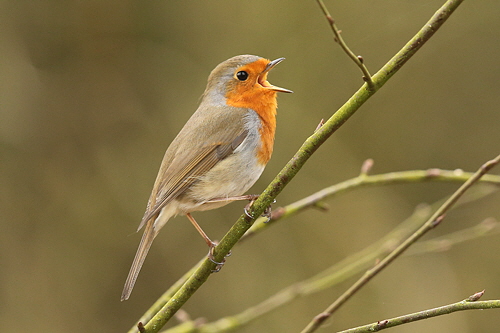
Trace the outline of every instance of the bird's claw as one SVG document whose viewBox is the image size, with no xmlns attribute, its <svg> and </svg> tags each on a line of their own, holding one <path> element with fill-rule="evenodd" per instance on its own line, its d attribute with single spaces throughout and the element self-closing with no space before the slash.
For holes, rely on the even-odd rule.
<svg viewBox="0 0 500 333">
<path fill-rule="evenodd" d="M 261 216 L 264 217 L 268 218 L 267 219 L 264 223 L 268 223 L 271 219 L 272 215 L 272 208 L 270 204 L 264 211 Z M 258 197 L 259 196 L 255 196 L 255 197 L 251 199 L 249 203 L 244 207 L 244 212 L 249 218 L 253 219 L 254 217 L 250 214 L 248 210 L 250 207 Z M 276 203 L 276 199 L 273 199 L 273 200 L 272 204 Z"/>
<path fill-rule="evenodd" d="M 251 203 L 247 204 L 244 208 L 244 212 L 246 216 L 252 219 L 253 219 L 253 217 L 248 211 L 249 206 L 250 208 Z"/>
<path fill-rule="evenodd" d="M 225 256 L 222 262 L 219 262 L 215 260 L 214 254 L 214 250 L 215 246 L 219 243 L 215 242 L 212 242 L 211 247 L 210 245 L 209 251 L 207 256 L 210 261 L 216 265 L 215 269 L 210 272 L 215 273 L 216 273 L 220 271 L 223 265 L 225 264 L 226 260 L 225 258 L 229 257 L 232 254 L 230 250 Z"/>
</svg>

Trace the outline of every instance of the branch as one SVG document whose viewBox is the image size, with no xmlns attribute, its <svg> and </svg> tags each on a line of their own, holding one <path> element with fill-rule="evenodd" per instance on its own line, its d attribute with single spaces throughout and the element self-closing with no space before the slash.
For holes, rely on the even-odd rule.
<svg viewBox="0 0 500 333">
<path fill-rule="evenodd" d="M 326 199 L 357 189 L 370 186 L 381 186 L 393 184 L 401 184 L 434 181 L 464 182 L 471 177 L 473 173 L 460 170 L 445 170 L 435 168 L 426 170 L 415 170 L 387 173 L 375 175 L 367 175 L 368 170 L 362 170 L 359 176 L 328 187 L 284 207 L 279 207 L 272 212 L 271 220 L 263 219 L 259 219 L 245 235 L 243 238 L 245 239 L 267 228 L 284 218 L 290 217 L 310 208 L 319 208 L 324 210 L 326 205 L 321 203 Z M 486 175 L 481 178 L 481 183 L 487 183 L 500 186 L 500 175 Z"/>
<path fill-rule="evenodd" d="M 257 217 L 261 215 L 276 197 L 293 178 L 317 149 L 344 123 L 379 89 L 426 43 L 452 13 L 461 1 L 456 0 L 447 2 L 442 8 L 421 31 L 376 74 L 372 78 L 375 88 L 370 90 L 366 84 L 359 89 L 329 120 L 307 139 L 295 155 L 285 166 L 249 209 L 249 213 L 253 218 L 243 214 L 236 222 L 216 247 L 214 253 L 214 260 L 221 262 L 231 249 L 252 225 Z M 207 257 L 186 282 L 150 321 L 144 327 L 143 331 L 149 333 L 158 332 L 198 289 L 208 278 L 216 265 Z"/>
<path fill-rule="evenodd" d="M 475 174 L 470 178 L 457 190 L 453 194 L 427 221 L 427 222 L 387 256 L 371 269 L 369 270 L 333 303 L 323 312 L 315 317 L 301 333 L 311 333 L 321 326 L 323 322 L 358 291 L 380 272 L 405 251 L 409 247 L 429 231 L 438 225 L 443 221 L 445 214 L 471 186 L 477 182 L 485 174 L 492 168 L 500 162 L 500 154 L 497 157 L 483 164 Z"/>
<path fill-rule="evenodd" d="M 487 309 L 500 308 L 500 300 L 480 301 L 476 301 L 484 294 L 484 290 L 477 293 L 462 301 L 432 309 L 422 311 L 402 316 L 380 321 L 379 322 L 342 331 L 337 333 L 365 333 L 376 332 L 388 328 L 408 323 L 442 315 L 448 314 L 459 311 L 477 309 Z"/>
<path fill-rule="evenodd" d="M 373 81 L 371 76 L 367 68 L 364 64 L 364 60 L 362 56 L 359 55 L 357 56 L 352 52 L 345 42 L 341 36 L 341 31 L 337 27 L 333 18 L 330 14 L 327 8 L 322 0 L 317 0 L 317 1 L 327 20 L 331 28 L 334 35 L 334 39 L 341 47 L 344 51 L 354 62 L 360 69 L 363 73 L 363 79 L 367 84 L 370 91 L 375 89 Z"/>
</svg>

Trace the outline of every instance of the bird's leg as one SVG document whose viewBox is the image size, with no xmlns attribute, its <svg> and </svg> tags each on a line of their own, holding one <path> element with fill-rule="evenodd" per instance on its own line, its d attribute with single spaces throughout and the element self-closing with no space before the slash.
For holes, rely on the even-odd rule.
<svg viewBox="0 0 500 333">
<path fill-rule="evenodd" d="M 209 248 L 208 259 L 217 265 L 214 271 L 214 272 L 218 272 L 221 269 L 225 262 L 225 258 L 222 262 L 219 262 L 215 261 L 214 256 L 214 249 L 217 244 L 217 242 L 212 241 L 199 225 L 190 213 L 186 213 L 186 215 L 195 228 L 203 238 L 208 246 Z M 230 255 L 229 253 L 228 256 Z"/>
<path fill-rule="evenodd" d="M 226 197 L 214 198 L 205 202 L 206 203 L 210 203 L 230 201 L 234 201 L 249 200 L 252 202 L 256 200 L 259 196 L 260 195 L 244 195 L 240 196 Z"/>
</svg>

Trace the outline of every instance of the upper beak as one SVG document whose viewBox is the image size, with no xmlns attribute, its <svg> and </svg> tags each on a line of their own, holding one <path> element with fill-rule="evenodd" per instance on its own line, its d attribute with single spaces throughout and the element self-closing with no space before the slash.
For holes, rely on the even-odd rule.
<svg viewBox="0 0 500 333">
<path fill-rule="evenodd" d="M 267 89 L 269 89 L 275 91 L 290 93 L 293 93 L 293 91 L 283 88 L 272 85 L 267 81 L 267 75 L 269 71 L 282 61 L 286 59 L 284 58 L 279 58 L 277 59 L 269 62 L 265 69 L 264 70 L 259 76 L 258 81 L 261 86 Z"/>
</svg>

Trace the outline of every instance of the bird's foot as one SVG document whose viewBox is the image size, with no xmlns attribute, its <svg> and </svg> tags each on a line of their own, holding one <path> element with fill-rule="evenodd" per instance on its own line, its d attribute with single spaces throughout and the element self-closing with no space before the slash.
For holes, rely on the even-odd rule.
<svg viewBox="0 0 500 333">
<path fill-rule="evenodd" d="M 228 252 L 223 259 L 222 262 L 219 262 L 215 260 L 214 254 L 214 250 L 215 248 L 218 244 L 218 242 L 213 242 L 212 240 L 211 245 L 209 245 L 209 251 L 207 256 L 209 260 L 215 264 L 216 264 L 216 266 L 214 270 L 211 271 L 214 273 L 219 272 L 224 264 L 225 264 L 227 256 L 228 257 L 232 255 L 231 251 Z"/>
<path fill-rule="evenodd" d="M 251 206 L 259 196 L 257 195 L 255 195 L 251 197 L 253 198 L 248 199 L 251 201 L 244 207 L 244 211 L 245 213 L 248 217 L 253 219 L 254 218 L 248 211 Z M 264 217 L 268 218 L 267 219 L 264 223 L 268 223 L 271 219 L 272 213 L 272 208 L 270 204 L 264 211 L 261 216 Z M 276 203 L 276 202 L 275 198 L 272 203 Z"/>
</svg>

